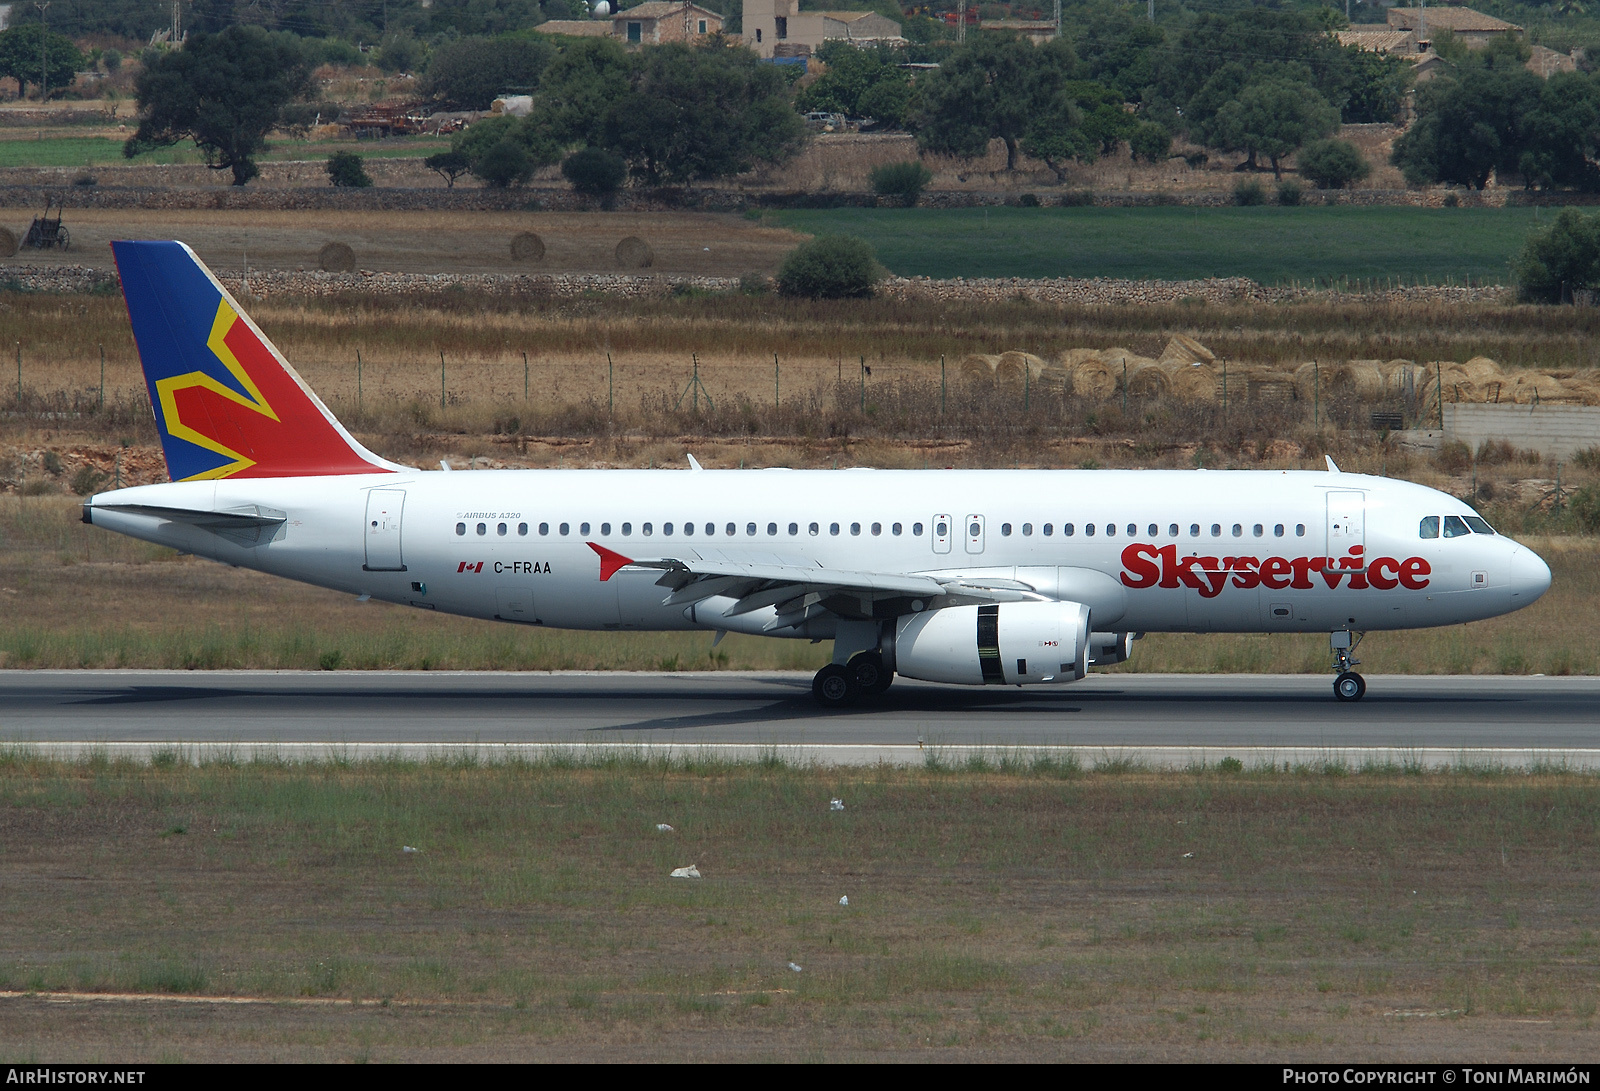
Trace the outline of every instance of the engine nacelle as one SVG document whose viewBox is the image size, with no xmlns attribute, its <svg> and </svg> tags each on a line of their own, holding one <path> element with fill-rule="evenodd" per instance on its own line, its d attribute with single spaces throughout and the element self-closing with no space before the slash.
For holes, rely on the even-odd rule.
<svg viewBox="0 0 1600 1091">
<path fill-rule="evenodd" d="M 893 669 L 907 678 L 970 685 L 1067 683 L 1085 676 L 1089 643 L 1089 607 L 1078 602 L 1021 602 L 992 605 L 952 607 L 899 617 L 894 624 Z"/>
<path fill-rule="evenodd" d="M 1108 666 L 1123 662 L 1131 658 L 1132 644 L 1138 635 L 1126 632 L 1092 632 L 1089 638 L 1089 657 L 1088 662 L 1090 666 Z"/>
</svg>

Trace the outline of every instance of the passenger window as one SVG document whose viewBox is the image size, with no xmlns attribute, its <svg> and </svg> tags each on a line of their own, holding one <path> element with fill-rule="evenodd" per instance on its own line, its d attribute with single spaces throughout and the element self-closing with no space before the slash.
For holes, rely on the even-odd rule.
<svg viewBox="0 0 1600 1091">
<path fill-rule="evenodd" d="M 479 522 L 476 527 L 476 531 L 479 536 L 484 536 L 487 532 L 486 524 Z"/>
<path fill-rule="evenodd" d="M 463 537 L 466 533 L 466 525 L 463 521 L 456 524 L 456 534 Z"/>
<path fill-rule="evenodd" d="M 776 536 L 778 533 L 778 525 L 774 522 L 768 524 L 767 533 L 770 536 Z"/>
<path fill-rule="evenodd" d="M 1421 519 L 1419 525 L 1419 539 L 1437 539 L 1440 535 L 1440 516 L 1429 516 Z"/>
<path fill-rule="evenodd" d="M 833 535 L 837 536 L 840 532 L 840 524 L 836 522 L 830 524 L 829 531 L 830 535 Z"/>
<path fill-rule="evenodd" d="M 591 524 L 587 522 L 580 523 L 580 534 L 585 535 L 589 535 L 591 531 Z"/>
<path fill-rule="evenodd" d="M 1261 524 L 1255 524 L 1253 528 L 1253 535 L 1258 538 L 1262 537 L 1264 534 L 1264 526 Z"/>
<path fill-rule="evenodd" d="M 683 523 L 683 534 L 686 536 L 693 536 L 695 529 L 695 525 L 692 521 Z"/>
<path fill-rule="evenodd" d="M 1285 533 L 1285 528 L 1283 524 L 1276 524 L 1274 527 L 1274 537 L 1283 537 Z"/>
<path fill-rule="evenodd" d="M 1047 523 L 1042 525 L 1042 534 L 1045 536 L 1053 536 L 1053 529 L 1052 524 Z"/>
<path fill-rule="evenodd" d="M 874 536 L 880 536 L 882 532 L 882 524 L 875 522 L 870 527 L 871 534 Z"/>
<path fill-rule="evenodd" d="M 1242 524 L 1234 524 L 1232 528 L 1232 536 L 1237 538 L 1242 536 L 1243 532 Z"/>
<path fill-rule="evenodd" d="M 1073 536 L 1075 532 L 1075 526 L 1071 523 L 1064 523 L 1062 526 L 1062 532 L 1063 536 Z"/>
<path fill-rule="evenodd" d="M 746 530 L 747 536 L 755 536 L 757 533 L 757 523 L 751 522 L 747 524 Z"/>
<path fill-rule="evenodd" d="M 1462 518 L 1475 533 L 1492 535 L 1496 533 L 1485 520 L 1477 516 L 1467 516 Z"/>
<path fill-rule="evenodd" d="M 897 522 L 892 524 L 891 531 L 892 535 L 897 536 L 901 536 L 903 531 L 903 525 Z"/>
<path fill-rule="evenodd" d="M 673 534 L 674 524 L 670 522 L 663 524 L 662 531 L 664 536 L 670 536 Z"/>
<path fill-rule="evenodd" d="M 1221 524 L 1213 524 L 1210 529 L 1211 537 L 1220 537 L 1222 532 Z"/>
<path fill-rule="evenodd" d="M 611 532 L 611 524 L 605 522 L 600 525 L 600 532 L 602 536 L 610 536 Z"/>
<path fill-rule="evenodd" d="M 506 536 L 508 531 L 507 523 L 500 522 L 497 526 L 496 532 L 498 536 Z"/>
<path fill-rule="evenodd" d="M 817 536 L 819 533 L 819 524 L 814 522 L 809 524 L 808 531 L 811 536 Z"/>
<path fill-rule="evenodd" d="M 570 532 L 570 524 L 564 522 L 559 525 L 559 534 L 566 537 Z M 525 523 L 519 529 L 519 533 L 525 533 Z"/>
<path fill-rule="evenodd" d="M 1158 535 L 1159 529 L 1157 524 L 1152 523 L 1148 525 L 1148 532 L 1147 536 L 1152 537 L 1152 538 Z"/>
<path fill-rule="evenodd" d="M 1012 533 L 1012 525 L 1007 522 L 1001 524 L 1001 532 L 1002 536 L 1010 536 Z"/>
<path fill-rule="evenodd" d="M 726 524 L 725 532 L 729 536 L 735 536 L 737 532 L 736 524 L 731 522 Z"/>
<path fill-rule="evenodd" d="M 1106 524 L 1105 532 L 1108 537 L 1115 536 L 1117 529 L 1114 524 Z"/>
<path fill-rule="evenodd" d="M 789 536 L 797 536 L 799 532 L 799 524 L 792 522 L 788 526 L 788 532 Z"/>
<path fill-rule="evenodd" d="M 653 534 L 653 525 L 647 521 L 646 523 L 642 524 L 641 530 L 643 535 L 650 536 Z"/>
<path fill-rule="evenodd" d="M 716 528 L 714 523 L 709 522 L 705 524 L 705 535 L 714 537 L 716 533 Z"/>
<path fill-rule="evenodd" d="M 621 526 L 621 531 L 622 535 L 627 536 L 631 535 L 632 531 L 632 524 L 629 522 L 624 522 Z"/>
<path fill-rule="evenodd" d="M 912 530 L 912 534 L 919 537 L 923 534 L 923 524 L 918 522 L 913 524 Z M 943 532 L 941 529 L 941 535 Z"/>
<path fill-rule="evenodd" d="M 1180 529 L 1178 524 L 1169 524 L 1168 531 L 1168 535 L 1175 538 L 1179 535 Z"/>
<path fill-rule="evenodd" d="M 1295 531 L 1297 537 L 1304 537 L 1306 532 L 1305 524 L 1296 524 Z"/>
<path fill-rule="evenodd" d="M 527 536 L 528 532 L 528 523 L 518 523 L 518 536 Z"/>
<path fill-rule="evenodd" d="M 542 536 L 548 536 L 549 532 L 549 523 L 541 523 L 539 526 L 539 534 Z"/>
<path fill-rule="evenodd" d="M 857 522 L 853 522 L 850 526 L 850 533 L 854 536 L 859 536 L 861 532 L 861 524 Z"/>
<path fill-rule="evenodd" d="M 1030 523 L 1023 523 L 1021 530 L 1022 536 L 1031 536 L 1033 533 L 1033 525 Z"/>
<path fill-rule="evenodd" d="M 1466 523 L 1458 516 L 1451 515 L 1444 518 L 1443 529 L 1443 537 L 1450 538 L 1467 535 L 1471 533 Z"/>
<path fill-rule="evenodd" d="M 1090 523 L 1085 525 L 1085 536 L 1094 536 L 1096 529 L 1094 524 Z"/>
<path fill-rule="evenodd" d="M 1190 536 L 1196 538 L 1200 536 L 1200 524 L 1191 524 L 1189 531 Z"/>
</svg>

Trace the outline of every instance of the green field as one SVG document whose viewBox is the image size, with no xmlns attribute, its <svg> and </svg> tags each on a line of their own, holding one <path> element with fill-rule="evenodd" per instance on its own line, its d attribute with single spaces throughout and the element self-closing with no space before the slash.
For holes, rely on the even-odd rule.
<svg viewBox="0 0 1600 1091">
<path fill-rule="evenodd" d="M 0 140 L 0 167 L 79 167 L 127 163 L 122 154 L 123 141 L 107 137 L 52 137 L 42 139 L 20 138 Z M 275 140 L 261 161 L 320 159 L 340 150 L 353 150 L 369 158 L 422 157 L 449 148 L 448 139 L 420 139 L 390 142 L 342 142 Z M 188 164 L 202 162 L 200 154 L 191 144 L 182 144 L 145 153 L 130 162 L 137 164 Z"/>
<path fill-rule="evenodd" d="M 848 209 L 787 211 L 769 215 L 776 223 L 808 233 L 839 233 L 867 240 L 887 268 L 901 276 L 960 277 L 1105 277 L 1135 279 L 1182 279 L 1243 276 L 1265 284 L 1338 280 L 1416 283 L 1505 283 L 1509 262 L 1530 230 L 1553 217 L 1553 211 L 1532 209 L 1431 209 L 1408 207 L 1265 207 L 1247 208 L 1134 208 Z"/>
</svg>

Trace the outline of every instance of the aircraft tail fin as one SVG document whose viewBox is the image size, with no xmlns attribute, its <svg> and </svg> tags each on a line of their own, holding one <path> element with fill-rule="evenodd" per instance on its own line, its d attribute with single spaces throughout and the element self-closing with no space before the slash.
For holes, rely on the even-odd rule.
<svg viewBox="0 0 1600 1091">
<path fill-rule="evenodd" d="M 174 241 L 116 241 L 112 246 L 171 480 L 340 475 L 400 471 L 406 469 L 369 452 L 351 436 L 187 244 Z"/>
</svg>

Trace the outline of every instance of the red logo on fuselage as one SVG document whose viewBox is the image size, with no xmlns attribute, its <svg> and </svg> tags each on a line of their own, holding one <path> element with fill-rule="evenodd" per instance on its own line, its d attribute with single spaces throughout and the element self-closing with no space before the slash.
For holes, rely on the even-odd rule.
<svg viewBox="0 0 1600 1091">
<path fill-rule="evenodd" d="M 458 562 L 458 574 L 467 572 L 480 573 L 482 572 L 484 565 L 483 561 L 474 562 L 466 561 Z"/>
<path fill-rule="evenodd" d="M 1348 555 L 1336 558 L 1327 557 L 1179 556 L 1176 545 L 1131 544 L 1122 551 L 1122 583 L 1132 589 L 1191 587 L 1206 599 L 1218 596 L 1229 583 L 1236 588 L 1313 589 L 1318 577 L 1330 588 L 1390 590 L 1397 586 L 1416 591 L 1428 587 L 1431 566 L 1424 557 L 1367 559 L 1361 546 L 1351 547 Z"/>
</svg>

